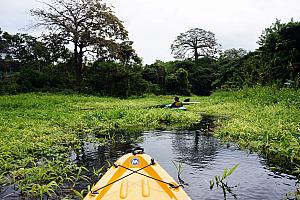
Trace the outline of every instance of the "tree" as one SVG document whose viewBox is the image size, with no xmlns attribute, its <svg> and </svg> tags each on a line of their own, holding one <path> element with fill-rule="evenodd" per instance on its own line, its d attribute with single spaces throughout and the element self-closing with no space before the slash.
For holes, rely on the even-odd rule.
<svg viewBox="0 0 300 200">
<path fill-rule="evenodd" d="M 233 88 L 238 88 L 242 87 L 245 83 L 246 82 L 244 78 L 246 74 L 245 71 L 244 61 L 247 54 L 247 51 L 241 48 L 237 49 L 232 48 L 224 51 L 219 58 L 216 64 L 216 66 L 214 74 L 214 79 L 215 79 L 212 84 L 212 87 L 220 89 L 220 88 L 224 89 Z"/>
<path fill-rule="evenodd" d="M 152 84 L 150 84 L 150 85 L 152 92 L 154 92 L 156 94 L 165 94 L 166 90 L 166 77 L 168 73 L 167 71 L 170 66 L 170 62 L 165 63 L 159 60 L 156 60 L 156 62 L 150 65 L 146 65 L 143 70 L 142 74 L 144 79 Z"/>
<path fill-rule="evenodd" d="M 2 41 L 3 47 L 0 48 L 0 53 L 6 54 L 5 55 L 5 56 L 10 58 L 15 61 L 19 62 L 22 65 L 28 64 L 32 65 L 34 63 L 38 66 L 39 70 L 43 64 L 48 64 L 49 62 L 49 53 L 47 48 L 43 42 L 39 41 L 34 37 L 27 34 L 22 34 L 18 33 L 14 35 L 12 35 L 6 32 L 4 32 L 1 37 L 2 37 Z"/>
<path fill-rule="evenodd" d="M 6 46 L 7 46 L 4 38 L 3 37 L 3 32 L 0 27 L 0 60 L 2 58 L 2 54 L 5 54 L 7 50 Z"/>
<path fill-rule="evenodd" d="M 75 67 L 77 84 L 80 86 L 83 70 L 83 64 L 84 56 L 89 52 L 91 56 L 95 56 L 98 58 L 103 58 L 105 53 L 108 58 L 112 54 L 116 55 L 115 51 L 119 49 L 120 42 L 127 40 L 127 32 L 122 23 L 115 15 L 111 8 L 100 0 L 53 0 L 51 4 L 43 2 L 48 7 L 45 9 L 30 10 L 32 15 L 38 17 L 39 22 L 35 26 L 44 26 L 52 33 L 66 41 L 72 43 L 74 46 L 74 50 L 73 54 Z"/>
<path fill-rule="evenodd" d="M 264 70 L 265 78 L 264 78 L 266 82 L 279 81 L 277 82 L 283 83 L 294 82 L 295 86 L 299 84 L 300 68 L 300 22 L 295 22 L 292 20 L 287 23 L 281 23 L 279 19 L 270 27 L 265 29 L 258 42 L 260 46 L 258 50 L 261 54 L 262 58 L 266 68 Z"/>
<path fill-rule="evenodd" d="M 135 51 L 132 47 L 133 43 L 132 41 L 123 41 L 119 46 L 119 51 L 118 49 L 116 59 L 119 59 L 122 63 L 127 64 L 133 64 L 135 63 L 140 64 L 142 63 L 142 59 L 139 57 L 138 56 Z"/>
<path fill-rule="evenodd" d="M 215 69 L 215 60 L 207 57 L 203 57 L 205 58 L 200 58 L 196 61 L 189 60 L 179 61 L 175 61 L 175 65 L 177 69 L 181 68 L 185 69 L 188 73 L 188 79 L 189 83 L 191 86 L 191 92 L 196 95 L 210 95 L 211 93 L 212 88 L 211 87 L 211 83 L 213 79 L 213 69 Z"/>
<path fill-rule="evenodd" d="M 92 93 L 96 92 L 100 94 L 105 95 L 121 97 L 127 97 L 133 95 L 142 95 L 146 91 L 148 86 L 148 82 L 143 79 L 141 72 L 142 68 L 140 65 L 136 65 L 131 68 L 123 64 L 112 62 L 100 62 L 96 61 L 90 69 L 85 72 L 89 73 L 88 80 L 84 83 L 86 83 L 85 87 L 90 89 Z"/>
<path fill-rule="evenodd" d="M 182 33 L 176 38 L 171 46 L 172 54 L 174 54 L 174 57 L 178 59 L 193 58 L 197 60 L 202 57 L 215 57 L 219 52 L 219 48 L 220 46 L 216 41 L 214 33 L 199 28 L 195 28 L 183 33 Z"/>
<path fill-rule="evenodd" d="M 220 58 L 218 59 L 223 60 L 230 60 L 239 59 L 243 57 L 248 54 L 247 50 L 246 50 L 242 48 L 237 49 L 233 48 L 225 50 L 223 53 L 222 52 Z"/>
<path fill-rule="evenodd" d="M 189 83 L 188 76 L 189 76 L 187 71 L 185 69 L 181 68 L 180 68 L 176 70 L 176 72 L 171 74 L 166 77 L 166 87 L 167 93 L 172 94 L 186 95 L 190 95 L 190 89 L 191 85 Z"/>
<path fill-rule="evenodd" d="M 64 63 L 68 61 L 72 56 L 70 51 L 66 46 L 68 43 L 62 38 L 58 35 L 54 34 L 46 34 L 48 35 L 43 35 L 43 40 L 49 52 L 49 59 L 51 63 L 55 64 L 60 63 Z"/>
</svg>

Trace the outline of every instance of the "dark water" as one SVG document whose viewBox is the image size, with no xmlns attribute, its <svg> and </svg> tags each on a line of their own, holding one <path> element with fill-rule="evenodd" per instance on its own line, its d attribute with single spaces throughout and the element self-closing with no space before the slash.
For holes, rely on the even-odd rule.
<svg viewBox="0 0 300 200">
<path fill-rule="evenodd" d="M 177 182 L 177 170 L 173 163 L 182 163 L 183 171 L 180 178 L 187 184 L 184 188 L 192 199 L 224 199 L 221 188 L 210 189 L 209 181 L 217 175 L 222 175 L 225 168 L 232 168 L 234 165 L 239 164 L 238 168 L 228 177 L 227 182 L 229 186 L 238 186 L 233 188 L 233 192 L 237 195 L 237 199 L 260 199 L 269 200 L 278 199 L 287 199 L 286 194 L 290 192 L 294 192 L 298 186 L 296 177 L 270 170 L 265 160 L 256 154 L 250 154 L 233 146 L 221 144 L 218 139 L 212 136 L 203 134 L 199 131 L 185 131 L 181 132 L 159 131 L 151 131 L 141 134 L 141 142 L 130 142 L 106 146 L 99 146 L 95 144 L 85 143 L 83 151 L 79 156 L 73 153 L 72 159 L 80 165 L 88 168 L 92 172 L 93 168 L 98 169 L 107 163 L 107 159 L 112 163 L 116 161 L 122 155 L 129 152 L 134 146 L 142 146 L 147 154 L 151 155 Z M 9 199 L 20 199 L 19 193 L 15 191 L 13 195 L 5 196 L 11 192 L 10 190 L 1 193 L 0 198 L 6 196 Z M 86 182 L 78 187 L 79 191 L 86 188 Z M 227 194 L 227 199 L 235 199 L 229 194 Z M 67 193 L 63 192 L 62 196 Z"/>
<path fill-rule="evenodd" d="M 271 171 L 267 165 L 265 160 L 256 154 L 250 154 L 235 147 L 221 144 L 215 137 L 206 135 L 198 131 L 173 132 L 165 131 L 151 131 L 143 133 L 143 141 L 135 144 L 128 144 L 116 145 L 113 147 L 104 147 L 86 146 L 86 153 L 84 158 L 80 159 L 86 167 L 92 168 L 93 165 L 96 169 L 102 166 L 104 161 L 108 159 L 112 162 L 125 153 L 129 152 L 131 148 L 138 145 L 143 147 L 146 153 L 150 155 L 173 177 L 178 181 L 176 168 L 173 163 L 182 163 L 183 169 L 181 176 L 184 182 L 188 184 L 184 189 L 192 199 L 224 199 L 221 188 L 215 188 L 211 191 L 209 181 L 216 175 L 222 175 L 225 168 L 231 168 L 235 165 L 240 164 L 234 172 L 227 180 L 228 186 L 238 186 L 232 189 L 239 199 L 286 199 L 286 194 L 290 192 L 294 192 L 299 185 L 296 184 L 297 180 L 295 177 L 277 172 Z M 227 199 L 235 199 L 229 194 L 227 194 Z"/>
<path fill-rule="evenodd" d="M 175 134 L 171 132 L 148 132 L 144 134 L 144 142 L 140 144 L 145 148 L 146 153 L 152 155 L 169 173 L 172 177 L 177 177 L 177 171 L 172 161 L 183 164 L 183 172 L 180 177 L 190 186 L 185 186 L 185 191 L 190 195 L 192 199 L 223 199 L 223 194 L 220 188 L 209 190 L 209 181 L 216 175 L 222 175 L 225 168 L 230 168 L 239 163 L 238 167 L 228 179 L 228 185 L 233 186 L 238 185 L 233 190 L 238 199 L 284 199 L 287 193 L 296 190 L 296 178 L 288 175 L 272 172 L 268 167 L 265 160 L 261 158 L 256 154 L 249 154 L 234 147 L 230 147 L 223 145 L 215 138 L 211 136 L 207 136 L 195 131 L 193 132 L 183 132 Z M 226 199 L 234 199 L 229 193 Z"/>
</svg>

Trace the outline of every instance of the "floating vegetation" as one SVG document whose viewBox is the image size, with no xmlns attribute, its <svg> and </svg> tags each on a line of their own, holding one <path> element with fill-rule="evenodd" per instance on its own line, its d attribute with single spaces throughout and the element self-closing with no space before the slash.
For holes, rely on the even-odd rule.
<svg viewBox="0 0 300 200">
<path fill-rule="evenodd" d="M 172 101 L 172 97 L 156 97 L 125 100 L 121 100 L 113 98 L 103 98 L 88 96 L 33 93 L 10 96 L 0 96 L 0 185 L 0 189 L 14 185 L 16 190 L 21 192 L 21 196 L 33 198 L 57 198 L 57 194 L 70 193 L 71 188 L 75 187 L 76 183 L 82 181 L 89 181 L 85 175 L 87 169 L 77 165 L 70 157 L 72 152 L 80 153 L 85 142 L 93 142 L 98 144 L 126 142 L 126 140 L 136 140 L 135 133 L 145 130 L 152 129 L 183 129 L 199 121 L 199 114 L 192 112 L 172 112 L 172 110 L 155 108 L 149 109 L 148 107 L 152 105 L 161 104 L 161 101 Z M 66 187 L 70 189 L 65 190 Z"/>
<path fill-rule="evenodd" d="M 136 133 L 151 129 L 190 129 L 200 122 L 202 113 L 213 116 L 229 116 L 225 118 L 216 118 L 215 126 L 201 127 L 209 131 L 213 130 L 215 135 L 229 141 L 235 141 L 242 147 L 261 153 L 276 167 L 284 168 L 291 174 L 300 177 L 300 90 L 290 89 L 279 89 L 268 87 L 260 87 L 233 92 L 218 92 L 208 97 L 189 97 L 200 104 L 186 105 L 187 111 L 178 111 L 156 107 L 162 104 L 172 102 L 173 96 L 150 96 L 141 98 L 122 100 L 116 98 L 98 97 L 91 96 L 38 93 L 0 96 L 0 190 L 11 185 L 15 186 L 22 196 L 41 198 L 45 197 L 54 198 L 58 195 L 63 196 L 72 193 L 70 188 L 80 179 L 87 179 L 85 169 L 81 168 L 70 157 L 73 152 L 81 153 L 85 142 L 100 144 L 112 144 L 137 140 Z"/>
<path fill-rule="evenodd" d="M 242 90 L 233 92 L 229 91 L 225 92 L 215 92 L 212 96 L 200 98 L 194 101 L 201 101 L 201 105 L 192 108 L 195 110 L 211 115 L 222 116 L 228 116 L 227 118 L 215 120 L 217 126 L 213 134 L 227 141 L 233 141 L 239 144 L 240 147 L 260 153 L 263 157 L 267 158 L 268 162 L 278 169 L 275 170 L 282 170 L 290 174 L 300 177 L 300 170 L 299 172 L 300 161 L 300 90 L 284 88 L 279 90 L 272 87 L 259 87 L 255 88 L 246 88 Z"/>
</svg>

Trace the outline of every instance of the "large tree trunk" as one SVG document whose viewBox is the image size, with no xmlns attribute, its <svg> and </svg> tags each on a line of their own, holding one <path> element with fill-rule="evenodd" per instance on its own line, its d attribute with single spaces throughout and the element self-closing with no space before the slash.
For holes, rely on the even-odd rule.
<svg viewBox="0 0 300 200">
<path fill-rule="evenodd" d="M 79 90 L 81 86 L 81 78 L 82 74 L 81 70 L 82 66 L 81 67 L 82 63 L 82 61 L 81 63 L 82 57 L 80 60 L 80 53 L 78 53 L 78 43 L 76 42 L 74 42 L 74 58 L 75 66 L 76 80 L 76 84 Z"/>
<path fill-rule="evenodd" d="M 81 45 L 79 45 L 79 50 L 78 61 L 79 65 L 77 66 L 79 67 L 78 71 L 80 74 L 80 82 L 81 84 L 82 76 L 83 71 L 82 73 L 83 67 L 83 46 Z"/>
<path fill-rule="evenodd" d="M 198 48 L 194 48 L 194 56 L 195 60 L 198 60 L 199 56 L 197 49 Z"/>
</svg>

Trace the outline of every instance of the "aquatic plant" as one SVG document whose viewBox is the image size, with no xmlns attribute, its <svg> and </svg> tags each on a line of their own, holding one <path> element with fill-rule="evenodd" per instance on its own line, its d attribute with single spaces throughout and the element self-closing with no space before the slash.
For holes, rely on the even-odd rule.
<svg viewBox="0 0 300 200">
<path fill-rule="evenodd" d="M 154 97 L 122 100 L 114 98 L 98 97 L 91 96 L 38 93 L 14 95 L 8 95 L 0 96 L 0 182 L 1 186 L 16 185 L 16 189 L 20 190 L 23 196 L 27 196 L 39 198 L 49 197 L 56 198 L 56 192 L 64 193 L 67 190 L 61 190 L 68 185 L 73 186 L 78 182 L 83 181 L 89 182 L 89 177 L 85 177 L 88 171 L 75 163 L 70 158 L 72 152 L 80 154 L 83 150 L 84 142 L 92 142 L 96 144 L 123 142 L 137 139 L 134 133 L 150 129 L 180 129 L 188 127 L 199 120 L 199 114 L 191 112 L 173 112 L 172 110 L 157 108 L 153 108 L 154 105 L 166 103 L 172 101 L 172 97 Z"/>
<path fill-rule="evenodd" d="M 181 175 L 183 171 L 183 163 L 179 162 L 177 165 L 175 161 L 172 161 L 172 162 L 175 167 L 177 171 L 177 177 L 180 184 L 184 185 L 188 185 L 188 184 L 184 182 L 184 181 L 181 177 Z"/>
<path fill-rule="evenodd" d="M 286 198 L 284 199 L 289 200 L 300 200 L 300 187 L 297 187 L 296 190 L 297 191 L 289 192 L 286 194 Z"/>
<path fill-rule="evenodd" d="M 235 199 L 237 199 L 237 195 L 232 191 L 232 189 L 237 186 L 228 186 L 227 182 L 225 182 L 226 178 L 227 178 L 235 171 L 239 164 L 236 164 L 235 166 L 228 171 L 228 170 L 229 169 L 225 168 L 222 176 L 217 175 L 213 178 L 215 179 L 210 180 L 210 189 L 213 189 L 215 185 L 218 189 L 219 186 L 221 188 L 224 196 L 224 199 L 226 199 L 227 193 L 231 194 Z"/>
</svg>

